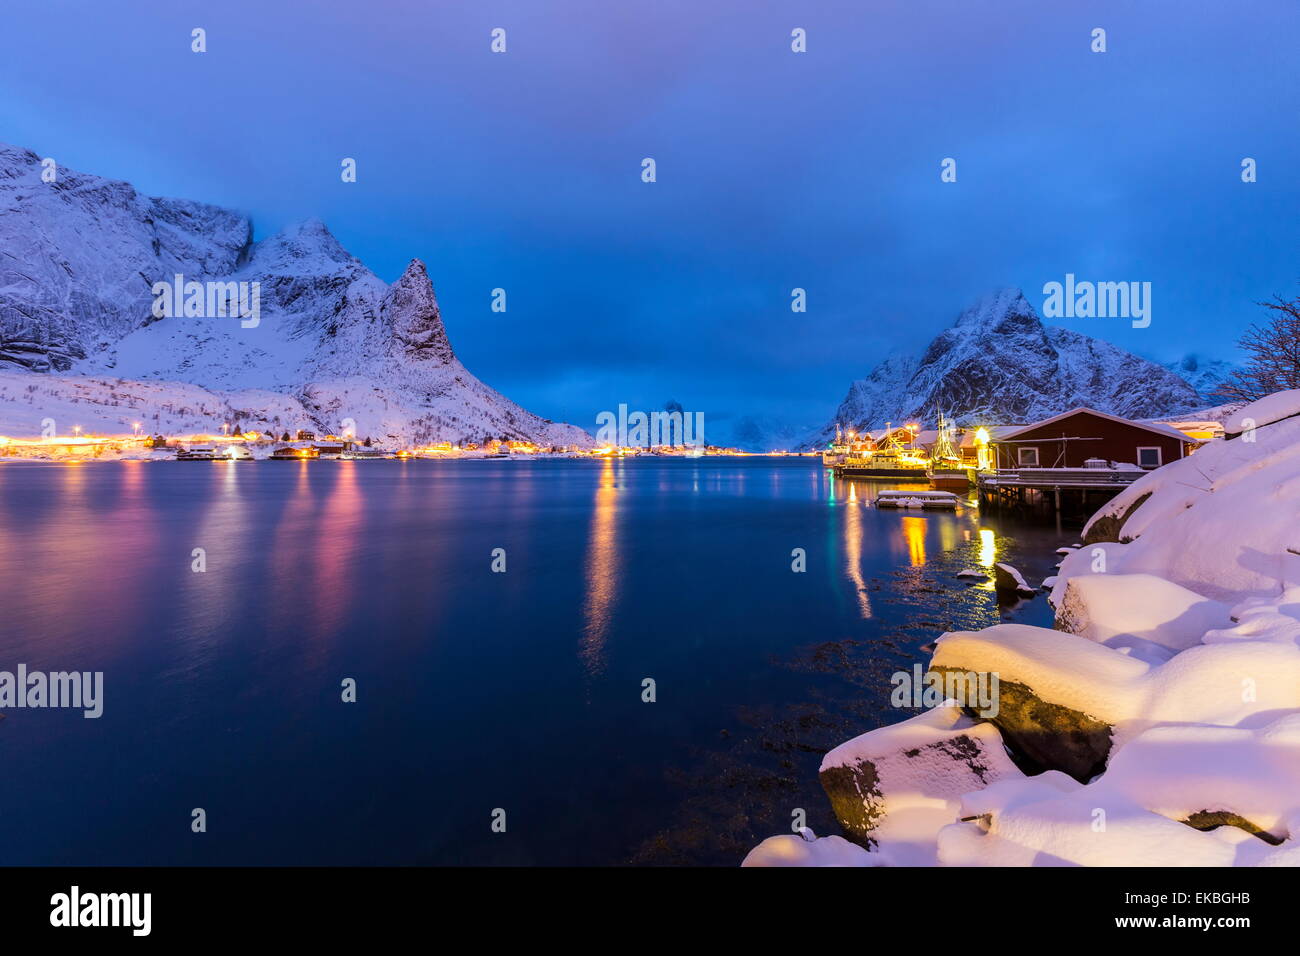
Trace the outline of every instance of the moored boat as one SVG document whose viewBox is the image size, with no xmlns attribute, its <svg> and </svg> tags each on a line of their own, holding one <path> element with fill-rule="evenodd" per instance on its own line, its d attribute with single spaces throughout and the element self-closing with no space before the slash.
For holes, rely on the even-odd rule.
<svg viewBox="0 0 1300 956">
<path fill-rule="evenodd" d="M 959 493 L 966 493 L 975 483 L 973 476 L 973 469 L 961 467 L 932 467 L 930 473 L 930 484 L 933 489 Z"/>
<path fill-rule="evenodd" d="M 929 461 L 922 450 L 910 447 L 911 435 L 908 429 L 892 429 L 887 422 L 882 440 L 877 444 L 867 438 L 864 445 L 851 446 L 849 453 L 832 469 L 836 477 L 856 477 L 908 481 L 924 481 L 928 478 L 927 472 Z M 899 431 L 909 435 L 909 446 L 897 438 Z"/>
<path fill-rule="evenodd" d="M 177 460 L 186 461 L 213 461 L 217 456 L 216 450 L 212 445 L 193 444 L 186 447 L 180 448 L 177 453 Z"/>
<path fill-rule="evenodd" d="M 966 493 L 975 482 L 973 468 L 965 464 L 958 450 L 953 443 L 953 424 L 940 413 L 938 415 L 938 431 L 937 438 L 931 452 L 931 460 L 929 474 L 931 488 L 961 493 Z"/>
<path fill-rule="evenodd" d="M 862 456 L 849 456 L 833 469 L 837 477 L 863 477 L 905 481 L 909 480 L 924 481 L 927 477 L 927 461 L 923 458 L 902 454 L 893 450 L 881 449 Z"/>
</svg>

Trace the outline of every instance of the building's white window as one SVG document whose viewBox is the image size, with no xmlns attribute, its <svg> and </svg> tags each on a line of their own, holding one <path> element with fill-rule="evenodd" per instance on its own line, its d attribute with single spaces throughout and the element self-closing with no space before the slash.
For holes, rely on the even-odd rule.
<svg viewBox="0 0 1300 956">
<path fill-rule="evenodd" d="M 1137 463 L 1141 468 L 1148 469 L 1159 468 L 1162 464 L 1162 456 L 1161 449 L 1156 446 L 1151 446 L 1147 447 L 1137 447 L 1137 453 L 1138 459 Z"/>
<path fill-rule="evenodd" d="M 1020 447 L 1018 450 L 1018 463 L 1020 467 L 1037 467 L 1039 464 L 1038 451 L 1037 447 Z"/>
</svg>

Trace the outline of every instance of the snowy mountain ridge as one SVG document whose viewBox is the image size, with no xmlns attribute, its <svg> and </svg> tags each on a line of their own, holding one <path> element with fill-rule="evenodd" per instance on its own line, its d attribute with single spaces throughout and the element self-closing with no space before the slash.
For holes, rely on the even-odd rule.
<svg viewBox="0 0 1300 956">
<path fill-rule="evenodd" d="M 960 314 L 955 324 L 939 333 L 919 357 L 894 354 L 876 366 L 866 378 L 853 382 L 833 418 L 807 444 L 817 448 L 833 437 L 837 425 L 860 430 L 879 427 L 888 422 L 933 421 L 937 408 L 961 424 L 1028 423 L 1084 405 L 1129 418 L 1145 418 L 1190 410 L 1204 404 L 1193 387 L 1171 371 L 1099 339 L 1058 327 L 1047 327 L 1019 289 L 1006 288 L 991 293 Z"/>
<path fill-rule="evenodd" d="M 591 436 L 575 426 L 551 423 L 521 408 L 474 377 L 454 355 L 424 262 L 414 258 L 398 281 L 388 286 L 345 249 L 320 220 L 306 220 L 254 244 L 249 219 L 211 205 L 141 196 L 131 185 L 60 169 L 54 183 L 42 181 L 40 159 L 30 151 L 0 145 L 0 431 L 27 435 L 50 408 L 63 409 L 88 431 L 123 432 L 140 420 L 147 431 L 212 430 L 231 421 L 265 422 L 278 428 L 305 426 L 337 432 L 346 418 L 361 433 L 398 445 L 504 436 L 529 439 L 543 445 L 592 445 Z M 236 318 L 153 316 L 153 286 L 179 275 L 186 281 L 257 283 L 260 318 L 248 328 Z M 44 395 L 42 408 L 20 397 Z"/>
</svg>

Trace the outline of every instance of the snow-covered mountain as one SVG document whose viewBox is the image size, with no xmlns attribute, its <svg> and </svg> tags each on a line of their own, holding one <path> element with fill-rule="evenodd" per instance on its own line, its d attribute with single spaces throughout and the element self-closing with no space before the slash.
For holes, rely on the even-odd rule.
<svg viewBox="0 0 1300 956">
<path fill-rule="evenodd" d="M 180 273 L 198 278 L 225 274 L 236 268 L 252 236 L 251 224 L 243 215 L 192 201 L 141 196 L 131 185 L 58 167 L 53 183 L 43 181 L 40 157 L 30 151 L 0 143 L 0 365 L 62 371 L 125 335 L 150 313 L 152 282 Z"/>
<path fill-rule="evenodd" d="M 1163 363 L 1163 367 L 1180 377 L 1194 388 L 1203 402 L 1211 405 L 1217 400 L 1213 394 L 1215 389 L 1229 378 L 1237 368 L 1233 363 L 1220 359 L 1212 359 L 1191 353 L 1176 361 Z"/>
<path fill-rule="evenodd" d="M 60 169 L 54 182 L 42 181 L 40 158 L 29 151 L 0 145 L 0 433 L 34 434 L 55 409 L 89 431 L 122 432 L 139 420 L 150 431 L 206 430 L 234 422 L 340 431 L 348 419 L 357 432 L 398 445 L 502 436 L 531 439 L 543 445 L 591 445 L 592 437 L 574 426 L 552 423 L 521 408 L 474 377 L 454 355 L 424 263 L 416 258 L 390 287 L 346 251 L 322 223 L 313 219 L 253 244 L 250 221 L 228 210 L 186 201 L 143 197 L 128 184 Z M 177 275 L 196 282 L 257 283 L 259 312 L 255 323 L 239 317 L 154 317 L 152 287 Z"/>
<path fill-rule="evenodd" d="M 781 418 L 769 415 L 749 414 L 734 416 L 710 416 L 706 415 L 705 438 L 706 444 L 724 447 L 732 447 L 751 452 L 784 451 L 800 447 L 814 430 L 807 425 L 795 425 Z"/>
<path fill-rule="evenodd" d="M 886 422 L 933 421 L 937 407 L 961 424 L 1033 422 L 1082 405 L 1125 417 L 1144 418 L 1189 410 L 1203 404 L 1193 387 L 1169 370 L 1103 341 L 1062 328 L 1046 327 L 1019 288 L 995 291 L 961 314 L 955 324 L 934 338 L 919 358 L 897 354 L 880 363 L 866 378 L 853 383 L 835 415 L 810 444 L 814 448 L 834 436 L 836 424 L 861 429 L 883 426 Z"/>
</svg>

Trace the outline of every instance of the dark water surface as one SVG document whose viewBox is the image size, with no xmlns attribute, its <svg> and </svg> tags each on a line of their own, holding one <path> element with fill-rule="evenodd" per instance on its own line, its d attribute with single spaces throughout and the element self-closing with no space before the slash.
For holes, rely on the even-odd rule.
<svg viewBox="0 0 1300 956">
<path fill-rule="evenodd" d="M 822 752 L 850 736 L 909 715 L 888 707 L 889 675 L 927 657 L 921 648 L 946 629 L 982 627 L 1002 619 L 1049 624 L 1044 597 L 1000 610 L 991 588 L 957 581 L 958 570 L 1009 559 L 1034 583 L 1051 572 L 1055 548 L 1078 532 L 1001 523 L 976 511 L 900 513 L 870 507 L 874 483 L 832 480 L 816 459 L 629 460 L 0 464 L 0 669 L 104 671 L 104 716 L 90 721 L 80 711 L 8 709 L 0 723 L 0 861 L 9 864 L 485 864 L 737 863 L 758 839 L 788 830 L 797 807 L 820 835 L 836 829 L 815 776 Z M 191 833 L 191 810 L 206 810 L 207 833 Z M 340 701 L 344 678 L 357 680 L 358 702 Z M 807 572 L 792 573 L 792 549 L 806 549 Z M 494 548 L 506 549 L 506 573 L 491 572 Z M 491 832 L 494 809 L 506 810 L 506 833 Z M 656 681 L 657 702 L 642 702 L 642 680 Z M 206 551 L 206 572 L 192 571 L 194 548 Z"/>
</svg>

